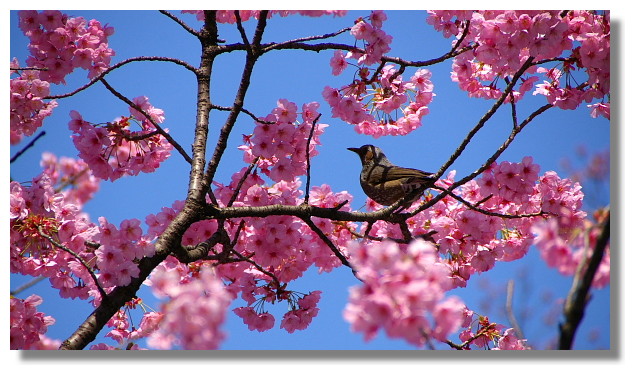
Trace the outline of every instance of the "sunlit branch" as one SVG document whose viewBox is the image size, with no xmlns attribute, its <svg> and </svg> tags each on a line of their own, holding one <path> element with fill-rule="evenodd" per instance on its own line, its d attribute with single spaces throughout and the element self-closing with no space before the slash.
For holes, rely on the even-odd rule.
<svg viewBox="0 0 635 375">
<path fill-rule="evenodd" d="M 235 96 L 234 103 L 225 123 L 221 129 L 214 152 L 211 159 L 208 164 L 207 170 L 205 174 L 204 186 L 209 186 L 214 177 L 226 148 L 229 137 L 235 123 L 238 115 L 243 107 L 245 97 L 251 81 L 251 77 L 256 61 L 259 56 L 260 42 L 266 26 L 266 10 L 263 15 L 262 11 L 255 30 L 251 49 L 254 53 L 247 53 L 245 64 L 238 89 Z"/>
</svg>

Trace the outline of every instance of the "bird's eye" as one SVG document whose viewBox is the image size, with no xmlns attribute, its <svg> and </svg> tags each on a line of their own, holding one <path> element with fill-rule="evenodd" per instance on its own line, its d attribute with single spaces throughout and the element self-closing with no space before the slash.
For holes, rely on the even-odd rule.
<svg viewBox="0 0 635 375">
<path fill-rule="evenodd" d="M 374 154 L 372 149 L 371 148 L 367 148 L 364 158 L 366 162 L 368 162 L 374 160 Z"/>
</svg>

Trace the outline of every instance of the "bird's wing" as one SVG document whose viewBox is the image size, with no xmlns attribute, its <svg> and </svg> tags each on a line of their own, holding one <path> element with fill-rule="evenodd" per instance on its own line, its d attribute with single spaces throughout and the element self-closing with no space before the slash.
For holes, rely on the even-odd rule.
<svg viewBox="0 0 635 375">
<path fill-rule="evenodd" d="M 381 173 L 371 173 L 369 181 L 372 184 L 380 184 L 381 182 L 385 182 L 403 179 L 412 178 L 418 180 L 427 181 L 431 181 L 431 177 L 434 173 L 424 172 L 417 169 L 407 168 L 395 166 L 376 166 L 376 168 L 382 168 Z"/>
</svg>

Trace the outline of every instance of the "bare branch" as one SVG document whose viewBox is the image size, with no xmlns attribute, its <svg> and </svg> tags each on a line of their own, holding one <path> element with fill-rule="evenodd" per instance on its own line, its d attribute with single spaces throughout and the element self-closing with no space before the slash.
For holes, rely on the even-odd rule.
<svg viewBox="0 0 635 375">
<path fill-rule="evenodd" d="M 197 37 L 200 37 L 200 33 L 192 28 L 183 21 L 174 15 L 169 12 L 165 10 L 159 10 L 159 12 L 165 15 L 174 21 L 178 24 L 185 30 L 189 33 Z"/>
<path fill-rule="evenodd" d="M 13 290 L 10 291 L 10 296 L 14 296 L 33 286 L 38 283 L 47 278 L 46 276 L 37 276 L 39 277 L 34 277 L 33 279 L 26 283 Z"/>
<path fill-rule="evenodd" d="M 26 145 L 20 150 L 10 159 L 10 163 L 12 163 L 17 160 L 20 156 L 30 148 L 34 146 L 34 145 L 38 139 L 46 134 L 46 131 L 42 131 L 35 137 Z"/>
<path fill-rule="evenodd" d="M 196 74 L 198 70 L 187 63 L 181 60 L 173 58 L 163 57 L 153 57 L 143 56 L 141 57 L 136 57 L 127 59 L 112 66 L 108 68 L 92 79 L 86 84 L 69 93 L 58 95 L 53 95 L 45 97 L 44 99 L 59 99 L 69 97 L 74 95 L 86 89 L 94 84 L 99 81 L 108 74 L 114 70 L 132 62 L 143 61 L 154 61 L 171 62 L 182 66 Z"/>
<path fill-rule="evenodd" d="M 241 107 L 240 112 L 244 113 L 248 115 L 255 121 L 259 123 L 266 124 L 275 124 L 275 121 L 266 121 L 259 118 L 256 115 L 249 111 Z M 213 109 L 224 111 L 232 111 L 232 107 L 221 106 L 219 105 L 212 104 L 209 106 Z"/>
<path fill-rule="evenodd" d="M 347 27 L 335 32 L 321 35 L 306 37 L 299 38 L 283 42 L 267 44 L 263 49 L 262 52 L 265 53 L 275 49 L 285 49 L 285 47 L 296 44 L 314 40 L 327 39 L 341 34 L 347 31 L 350 31 L 351 27 Z"/>
<path fill-rule="evenodd" d="M 455 151 L 434 176 L 437 179 L 452 165 L 465 149 L 475 135 L 487 122 L 496 112 L 503 103 L 512 90 L 517 81 L 519 80 L 521 75 L 530 67 L 534 57 L 529 57 L 517 72 L 509 83 L 501 96 L 479 121 L 466 137 Z"/>
</svg>

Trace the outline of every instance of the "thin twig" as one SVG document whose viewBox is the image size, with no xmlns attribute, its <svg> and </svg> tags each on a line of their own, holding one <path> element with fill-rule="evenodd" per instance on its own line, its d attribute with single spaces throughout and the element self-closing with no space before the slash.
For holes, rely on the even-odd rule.
<svg viewBox="0 0 635 375">
<path fill-rule="evenodd" d="M 307 205 L 309 200 L 310 180 L 311 176 L 310 167 L 310 144 L 314 133 L 315 127 L 317 122 L 321 116 L 320 112 L 313 121 L 307 140 L 306 151 L 307 175 L 307 179 L 306 183 L 305 190 L 304 204 Z"/>
<path fill-rule="evenodd" d="M 259 157 L 256 157 L 249 166 L 239 181 L 236 188 L 233 193 L 227 205 L 225 206 L 229 207 L 233 205 L 239 194 L 242 186 L 246 179 L 253 169 L 257 163 Z"/>
<path fill-rule="evenodd" d="M 511 110 L 512 120 L 513 126 L 514 128 L 518 126 L 517 120 L 516 107 L 515 99 L 513 94 L 514 93 L 510 94 L 510 100 Z M 505 81 L 508 85 L 509 83 L 509 78 L 505 76 Z"/>
<path fill-rule="evenodd" d="M 262 124 L 274 124 L 277 122 L 273 121 L 266 121 L 259 118 L 256 115 L 249 111 L 241 107 L 240 112 L 244 113 L 248 115 L 255 121 Z M 210 104 L 210 108 L 223 111 L 232 111 L 233 107 L 222 106 L 214 104 Z"/>
<path fill-rule="evenodd" d="M 192 28 L 183 21 L 174 15 L 169 12 L 165 10 L 159 10 L 159 12 L 165 15 L 174 21 L 178 24 L 185 30 L 189 33 L 197 37 L 200 37 L 200 33 Z"/>
<path fill-rule="evenodd" d="M 184 67 L 196 74 L 198 69 L 181 60 L 167 57 L 147 56 L 141 56 L 124 60 L 108 68 L 92 79 L 86 84 L 69 93 L 58 95 L 51 95 L 44 98 L 45 99 L 59 99 L 72 96 L 86 89 L 99 81 L 108 74 L 114 70 L 132 62 L 145 61 L 152 61 L 171 62 Z"/>
<path fill-rule="evenodd" d="M 263 48 L 263 53 L 267 52 L 273 49 L 284 49 L 284 47 L 290 45 L 314 40 L 327 39 L 339 35 L 343 33 L 351 30 L 351 27 L 347 27 L 335 32 L 321 35 L 306 37 L 299 38 L 283 42 L 270 44 Z"/>
<path fill-rule="evenodd" d="M 346 258 L 335 245 L 311 219 L 307 217 L 303 217 L 305 218 L 301 218 L 323 241 L 331 250 L 336 257 L 341 261 L 343 265 L 353 269 L 354 274 L 355 272 L 352 266 Z"/>
<path fill-rule="evenodd" d="M 247 37 L 244 27 L 242 26 L 242 22 L 239 10 L 234 10 L 234 15 L 236 19 L 236 26 L 238 30 L 242 40 L 246 48 L 247 53 L 253 56 L 254 52 L 252 47 Z"/>
<path fill-rule="evenodd" d="M 44 232 L 41 227 L 38 227 L 38 231 L 40 235 L 46 239 L 53 245 L 61 250 L 65 251 L 71 255 L 79 262 L 84 266 L 93 280 L 102 298 L 102 302 L 107 302 L 108 296 L 104 290 L 101 286 L 96 276 L 92 271 L 89 265 L 76 253 L 74 251 L 58 242 Z"/>
<path fill-rule="evenodd" d="M 487 326 L 480 329 L 479 330 L 476 335 L 473 336 L 464 342 L 460 344 L 456 344 L 449 340 L 446 340 L 445 343 L 449 345 L 451 347 L 458 350 L 464 350 L 470 343 L 484 335 L 489 332 L 490 329 L 494 328 L 496 324 L 492 323 Z"/>
<path fill-rule="evenodd" d="M 11 291 L 10 292 L 10 296 L 14 296 L 33 286 L 43 280 L 47 278 L 46 276 L 39 276 L 34 278 L 28 282 Z"/>
<path fill-rule="evenodd" d="M 465 205 L 470 209 L 476 211 L 485 215 L 511 219 L 530 217 L 545 215 L 546 213 L 541 210 L 540 212 L 524 214 L 504 214 L 483 209 L 479 208 L 477 204 L 473 204 L 459 196 L 455 194 L 451 191 L 445 188 L 435 185 L 432 189 L 437 189 L 445 192 L 452 197 Z"/>
<path fill-rule="evenodd" d="M 192 163 L 192 159 L 186 152 L 180 144 L 168 133 L 155 121 L 154 121 L 148 113 L 139 106 L 123 95 L 116 90 L 103 78 L 99 79 L 109 91 L 115 96 L 127 104 L 131 107 L 143 114 L 147 119 L 166 140 L 181 154 L 186 161 L 190 164 Z"/>
<path fill-rule="evenodd" d="M 44 131 L 42 131 L 35 137 L 26 145 L 20 150 L 10 159 L 10 163 L 12 163 L 18 159 L 22 154 L 30 148 L 34 146 L 35 142 L 41 137 L 45 135 L 47 133 Z"/>
</svg>

